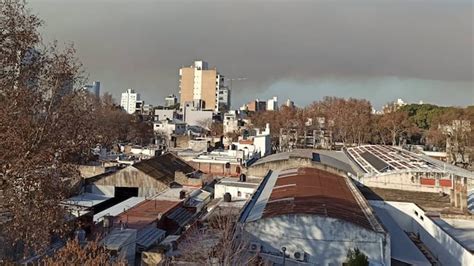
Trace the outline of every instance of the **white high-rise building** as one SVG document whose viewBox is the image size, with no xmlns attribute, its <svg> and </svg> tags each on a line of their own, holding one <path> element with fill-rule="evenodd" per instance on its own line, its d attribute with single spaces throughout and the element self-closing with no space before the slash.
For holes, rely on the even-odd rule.
<svg viewBox="0 0 474 266">
<path fill-rule="evenodd" d="M 132 89 L 128 89 L 126 92 L 122 93 L 121 100 L 121 106 L 127 113 L 131 114 L 135 113 L 137 101 L 139 101 L 141 96 Z"/>
<path fill-rule="evenodd" d="M 268 100 L 267 103 L 267 111 L 277 111 L 278 109 L 278 99 L 275 95 L 274 97 Z"/>
</svg>

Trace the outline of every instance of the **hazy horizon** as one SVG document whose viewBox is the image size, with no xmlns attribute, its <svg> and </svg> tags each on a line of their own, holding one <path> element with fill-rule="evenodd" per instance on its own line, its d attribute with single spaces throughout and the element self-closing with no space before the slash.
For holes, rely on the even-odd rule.
<svg viewBox="0 0 474 266">
<path fill-rule="evenodd" d="M 277 94 L 281 103 L 289 97 L 301 106 L 326 96 L 366 98 L 378 109 L 386 102 L 401 98 L 408 102 L 422 101 L 442 105 L 466 106 L 474 104 L 473 29 L 472 1 L 447 1 L 371 0 L 349 1 L 340 0 L 326 1 L 297 1 L 290 3 L 275 1 L 256 2 L 234 1 L 112 1 L 34 0 L 27 5 L 46 22 L 42 30 L 45 41 L 73 42 L 91 82 L 97 80 L 101 81 L 102 93 L 108 91 L 118 100 L 121 92 L 129 88 L 137 90 L 146 102 L 156 105 L 161 104 L 166 95 L 173 93 L 178 95 L 178 67 L 190 65 L 197 59 L 204 59 L 228 78 L 247 77 L 246 81 L 233 82 L 233 109 L 254 98 L 265 99 Z"/>
</svg>

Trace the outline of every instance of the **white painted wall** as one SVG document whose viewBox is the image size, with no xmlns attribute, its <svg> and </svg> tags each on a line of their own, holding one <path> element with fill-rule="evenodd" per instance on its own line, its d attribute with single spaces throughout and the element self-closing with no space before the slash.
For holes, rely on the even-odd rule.
<svg viewBox="0 0 474 266">
<path fill-rule="evenodd" d="M 225 183 L 216 183 L 215 186 L 214 197 L 217 198 L 223 198 L 225 193 L 230 193 L 231 197 L 232 200 L 237 199 L 247 199 L 251 197 L 255 191 L 257 186 L 253 188 L 235 186 L 231 184 Z M 240 196 L 239 194 L 240 191 Z"/>
<path fill-rule="evenodd" d="M 135 93 L 135 91 L 131 89 L 128 89 L 127 92 L 121 94 L 121 106 L 127 113 L 132 114 L 135 112 L 136 108 L 136 103 L 140 98 L 139 94 L 137 93 Z"/>
<path fill-rule="evenodd" d="M 424 211 L 415 204 L 406 202 L 396 202 L 370 201 L 371 205 L 377 206 L 385 209 L 403 230 L 409 232 L 419 233 L 421 240 L 440 261 L 444 265 L 474 265 L 474 255 L 467 250 L 441 228 L 432 220 L 426 216 Z"/>
<path fill-rule="evenodd" d="M 174 110 L 160 109 L 156 109 L 154 113 L 155 118 L 155 122 L 156 121 L 167 119 L 172 119 L 176 118 L 176 111 Z"/>
<path fill-rule="evenodd" d="M 389 237 L 384 234 L 372 231 L 342 220 L 312 215 L 301 215 L 283 215 L 275 217 L 261 219 L 245 224 L 244 228 L 251 243 L 255 242 L 261 244 L 262 248 L 261 252 L 278 254 L 283 246 L 286 247 L 286 253 L 292 256 L 297 251 L 307 253 L 308 262 L 312 265 L 341 265 L 345 262 L 348 250 L 356 247 L 369 257 L 369 262 L 381 265 L 390 265 L 390 242 Z"/>
<path fill-rule="evenodd" d="M 421 185 L 419 179 L 416 178 L 414 173 L 404 172 L 398 173 L 386 173 L 378 174 L 374 176 L 367 175 L 362 177 L 358 177 L 358 181 L 363 184 L 370 187 L 375 187 L 393 189 L 422 192 L 429 192 L 434 193 L 443 192 L 449 195 L 451 187 L 442 187 L 438 185 L 432 186 L 425 185 Z M 423 175 L 419 174 L 421 176 L 431 178 L 435 178 L 429 174 Z M 449 177 L 443 177 L 443 179 L 449 179 Z M 436 184 L 439 184 L 437 180 Z M 414 178 L 412 181 L 412 176 Z"/>
</svg>

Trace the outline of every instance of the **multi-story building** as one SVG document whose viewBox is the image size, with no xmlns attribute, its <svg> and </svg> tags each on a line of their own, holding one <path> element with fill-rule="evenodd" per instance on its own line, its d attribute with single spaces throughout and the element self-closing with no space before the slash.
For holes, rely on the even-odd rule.
<svg viewBox="0 0 474 266">
<path fill-rule="evenodd" d="M 254 112 L 266 111 L 267 105 L 267 101 L 262 101 L 258 99 L 257 99 L 243 105 L 243 106 L 239 109 L 243 111 Z"/>
<path fill-rule="evenodd" d="M 210 69 L 207 62 L 203 61 L 195 61 L 192 66 L 180 68 L 179 72 L 180 76 L 180 106 L 183 110 L 187 103 L 193 102 L 194 107 L 201 110 L 212 110 L 217 112 L 225 104 L 230 107 L 230 97 L 229 89 L 225 87 L 224 82 L 225 84 L 224 76 L 219 73 L 216 68 Z"/>
<path fill-rule="evenodd" d="M 294 108 L 295 107 L 294 103 L 291 99 L 287 99 L 286 104 L 285 102 L 285 106 L 289 107 L 290 108 Z"/>
<path fill-rule="evenodd" d="M 268 100 L 267 102 L 267 106 L 266 110 L 269 111 L 277 111 L 278 109 L 278 99 L 275 95 L 274 97 Z"/>
<path fill-rule="evenodd" d="M 135 113 L 137 105 L 137 101 L 140 101 L 140 95 L 137 93 L 132 89 L 128 89 L 126 92 L 122 93 L 121 100 L 121 106 L 127 113 L 131 114 Z"/>
<path fill-rule="evenodd" d="M 389 113 L 397 111 L 397 110 L 406 105 L 408 104 L 402 100 L 400 98 L 395 101 L 389 103 L 383 106 L 382 111 L 382 113 Z"/>
<path fill-rule="evenodd" d="M 177 97 L 173 94 L 170 95 L 166 97 L 165 98 L 165 107 L 172 107 L 176 105 L 178 101 Z"/>
<path fill-rule="evenodd" d="M 89 94 L 93 95 L 98 98 L 100 97 L 100 82 L 98 81 L 94 81 L 92 85 L 88 84 L 84 86 L 83 85 L 83 90 L 88 92 Z"/>
</svg>

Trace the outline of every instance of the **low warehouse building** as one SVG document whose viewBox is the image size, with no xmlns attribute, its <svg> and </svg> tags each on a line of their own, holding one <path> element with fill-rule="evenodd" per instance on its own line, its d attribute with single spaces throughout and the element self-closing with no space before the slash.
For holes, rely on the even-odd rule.
<svg viewBox="0 0 474 266">
<path fill-rule="evenodd" d="M 190 165 L 172 153 L 166 153 L 166 154 L 136 163 L 132 165 L 113 173 L 108 173 L 87 179 L 89 190 L 94 193 L 101 194 L 110 195 L 122 200 L 132 197 L 151 197 L 167 189 L 177 181 L 175 179 L 176 173 L 183 173 L 189 176 L 197 171 Z M 200 184 L 199 175 L 198 180 Z"/>
<path fill-rule="evenodd" d="M 250 242 L 250 251 L 257 252 L 264 259 L 277 263 L 283 263 L 283 254 L 285 254 L 285 263 L 309 265 L 340 265 L 345 262 L 348 251 L 357 248 L 368 257 L 370 262 L 379 265 L 390 265 L 390 237 L 375 217 L 367 202 L 347 177 L 341 176 L 317 168 L 299 168 L 268 173 L 251 200 L 245 207 L 239 219 L 243 229 L 244 239 Z"/>
</svg>

